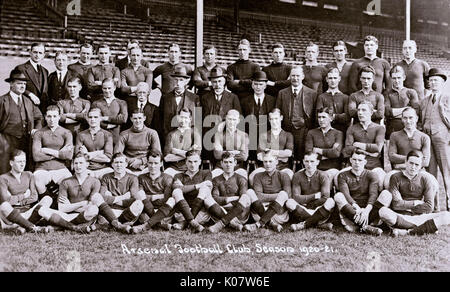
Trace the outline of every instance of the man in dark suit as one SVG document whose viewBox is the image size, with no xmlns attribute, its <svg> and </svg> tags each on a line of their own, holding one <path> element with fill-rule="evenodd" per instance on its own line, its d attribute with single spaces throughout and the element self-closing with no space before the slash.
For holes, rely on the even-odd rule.
<svg viewBox="0 0 450 292">
<path fill-rule="evenodd" d="M 25 94 L 32 100 L 35 105 L 39 105 L 42 112 L 44 109 L 41 101 L 47 99 L 48 83 L 48 70 L 40 64 L 45 56 L 45 45 L 42 43 L 33 43 L 31 46 L 30 55 L 30 59 L 25 63 L 17 66 L 15 69 L 17 69 L 24 73 L 27 79 L 27 84 Z"/>
<path fill-rule="evenodd" d="M 282 129 L 292 133 L 294 137 L 294 157 L 297 161 L 302 159 L 304 154 L 305 142 L 307 131 L 315 127 L 315 107 L 317 96 L 317 92 L 307 87 L 302 85 L 302 83 L 304 76 L 302 67 L 299 66 L 292 68 L 290 76 L 291 86 L 280 91 L 276 103 L 276 107 L 280 109 L 283 117 Z"/>
<path fill-rule="evenodd" d="M 42 101 L 42 106 L 46 108 L 47 106 L 52 105 L 56 105 L 58 101 L 68 98 L 67 84 L 70 79 L 78 77 L 78 78 L 82 79 L 81 75 L 74 71 L 68 69 L 68 55 L 60 51 L 55 54 L 55 61 L 56 71 L 52 72 L 49 76 L 48 81 L 48 98 Z"/>
<path fill-rule="evenodd" d="M 267 133 L 269 125 L 268 122 L 268 115 L 275 106 L 276 104 L 276 98 L 272 96 L 265 94 L 265 90 L 267 86 L 268 79 L 266 73 L 263 71 L 256 71 L 252 77 L 252 85 L 253 93 L 244 97 L 241 101 L 242 112 L 245 120 L 244 122 L 246 134 L 248 133 L 250 142 L 249 147 L 250 150 L 249 155 L 249 159 L 255 161 L 258 147 L 259 137 L 262 134 Z"/>
<path fill-rule="evenodd" d="M 196 111 L 196 107 L 200 106 L 199 96 L 186 90 L 187 85 L 189 82 L 190 78 L 185 66 L 179 65 L 181 66 L 175 66 L 170 78 L 173 78 L 176 87 L 170 92 L 162 96 L 161 102 L 162 102 L 161 106 L 163 114 L 163 137 L 165 138 L 169 132 L 177 128 L 176 116 L 179 114 L 182 108 L 189 108 L 193 114 L 192 119 L 193 123 L 195 121 Z"/>
<path fill-rule="evenodd" d="M 128 107 L 128 111 L 132 113 L 137 109 L 140 109 L 144 114 L 145 118 L 144 125 L 149 128 L 155 129 L 156 131 L 160 130 L 159 121 L 154 119 L 154 115 L 156 106 L 148 101 L 150 91 L 150 87 L 148 83 L 144 82 L 139 82 L 136 86 L 136 94 L 137 98 L 134 103 L 130 103 Z M 130 116 L 125 127 L 126 130 L 132 126 L 131 118 Z"/>
<path fill-rule="evenodd" d="M 29 168 L 31 161 L 31 144 L 30 137 L 38 129 L 42 128 L 42 121 L 43 117 L 40 111 L 25 94 L 26 87 L 28 79 L 25 74 L 15 68 L 11 73 L 9 78 L 4 81 L 10 82 L 10 92 L 0 97 L 0 127 L 0 157 L 5 158 L 15 149 L 20 149 L 28 153 L 27 165 Z M 0 174 L 6 173 L 10 168 L 8 159 L 0 159 Z"/>
<path fill-rule="evenodd" d="M 130 66 L 131 62 L 131 50 L 135 48 L 140 48 L 139 41 L 133 39 L 128 42 L 127 47 L 127 56 L 123 58 L 119 59 L 115 62 L 115 67 L 119 68 L 120 71 Z M 146 67 L 149 68 L 149 63 L 143 59 L 141 59 L 141 65 Z"/>
<path fill-rule="evenodd" d="M 209 78 L 212 85 L 212 90 L 203 95 L 200 99 L 202 107 L 203 121 L 207 116 L 214 115 L 218 117 L 218 122 L 224 121 L 227 114 L 229 110 L 234 109 L 238 110 L 241 114 L 241 106 L 238 97 L 234 94 L 230 92 L 225 90 L 226 78 L 226 73 L 223 68 L 219 66 L 215 66 L 211 71 Z"/>
<path fill-rule="evenodd" d="M 202 109 L 202 119 L 204 123 L 203 136 L 207 139 L 212 139 L 215 133 L 209 131 L 214 127 L 225 120 L 226 115 L 231 109 L 235 109 L 240 113 L 242 112 L 240 102 L 237 96 L 229 91 L 225 90 L 226 78 L 226 72 L 221 66 L 215 66 L 210 70 L 209 78 L 212 89 L 200 97 Z M 214 157 L 211 150 L 206 147 L 203 147 L 202 152 L 202 158 L 214 162 Z"/>
<path fill-rule="evenodd" d="M 429 83 L 431 92 L 421 101 L 420 108 L 420 113 L 423 131 L 431 137 L 431 153 L 428 171 L 437 178 L 438 174 L 438 165 L 441 172 L 444 182 L 446 196 L 447 210 L 448 212 L 450 205 L 450 118 L 450 94 L 443 91 L 447 77 L 445 73 L 439 69 L 435 68 L 431 68 L 427 77 Z M 438 206 L 435 210 L 440 208 Z"/>
</svg>

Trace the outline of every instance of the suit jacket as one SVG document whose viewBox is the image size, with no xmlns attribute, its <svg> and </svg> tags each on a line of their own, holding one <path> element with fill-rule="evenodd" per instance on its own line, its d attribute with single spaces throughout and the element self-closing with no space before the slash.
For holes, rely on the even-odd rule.
<svg viewBox="0 0 450 292">
<path fill-rule="evenodd" d="M 292 87 L 288 87 L 280 91 L 276 103 L 276 107 L 279 108 L 283 116 L 282 127 L 285 131 L 292 132 L 293 128 L 290 112 L 291 112 L 291 103 L 293 99 Z M 317 96 L 317 92 L 311 89 L 306 86 L 302 86 L 302 100 L 303 108 L 305 116 L 305 127 L 309 129 L 313 129 L 316 123 L 315 118 L 315 108 Z"/>
<path fill-rule="evenodd" d="M 158 123 L 158 121 L 154 119 L 154 115 L 157 107 L 156 106 L 152 104 L 147 102 L 144 107 L 143 110 L 146 119 L 144 123 L 146 127 L 151 128 L 158 131 L 154 125 Z M 128 104 L 128 111 L 129 115 L 125 128 L 126 129 L 130 128 L 132 125 L 131 119 L 130 119 L 132 114 L 134 110 L 136 110 L 138 106 L 136 100 L 136 102 Z"/>
<path fill-rule="evenodd" d="M 439 114 L 448 131 L 449 136 L 450 134 L 450 95 L 443 92 L 441 93 L 440 101 L 438 106 L 439 112 Z M 428 107 L 432 106 L 432 103 L 431 98 L 432 94 L 430 92 L 420 103 L 420 108 L 419 106 L 422 126 L 424 123 L 424 118 L 425 118 Z"/>
<path fill-rule="evenodd" d="M 266 94 L 263 101 L 258 114 L 257 109 L 257 104 L 254 98 L 254 94 L 245 96 L 241 101 L 242 113 L 245 119 L 249 118 L 251 122 L 245 124 L 245 129 L 248 134 L 249 132 L 249 127 L 251 123 L 255 122 L 258 127 L 258 134 L 260 129 L 267 129 L 263 132 L 269 131 L 268 122 L 268 115 L 271 110 L 275 108 L 276 104 L 276 98 L 272 96 Z M 264 117 L 259 118 L 263 115 Z"/>
<path fill-rule="evenodd" d="M 11 139 L 8 135 L 4 135 L 3 132 L 10 120 L 10 112 L 11 103 L 14 103 L 9 93 L 0 97 L 0 116 L 2 117 L 0 120 L 0 157 L 4 158 L 0 160 L 0 173 L 3 173 L 9 170 L 9 159 L 7 159 L 12 146 L 11 143 Z M 27 117 L 27 134 L 30 135 L 32 129 L 39 129 L 42 127 L 42 123 L 43 117 L 38 107 L 27 97 L 23 96 L 23 101 Z M 29 145 L 22 145 L 25 149 L 29 148 L 31 152 L 31 144 Z"/>
<path fill-rule="evenodd" d="M 129 66 L 130 64 L 128 60 L 128 56 L 125 57 L 120 59 L 119 59 L 115 62 L 115 66 L 121 70 L 121 71 Z M 146 67 L 149 68 L 149 62 L 148 62 L 143 59 L 141 61 L 141 65 Z"/>
<path fill-rule="evenodd" d="M 36 71 L 29 60 L 26 63 L 16 66 L 16 68 L 25 74 L 29 80 L 27 82 L 26 90 L 25 94 L 33 93 L 42 100 L 47 98 L 48 84 L 48 76 L 49 74 L 47 69 L 41 65 L 42 70 L 40 75 Z M 42 106 L 39 107 L 42 108 Z"/>
<path fill-rule="evenodd" d="M 203 120 L 209 115 L 216 115 L 220 116 L 220 121 L 224 120 L 229 110 L 234 109 L 242 113 L 241 106 L 238 97 L 234 94 L 224 89 L 220 102 L 217 101 L 215 95 L 213 91 L 208 92 L 200 98 L 202 108 Z"/>
<path fill-rule="evenodd" d="M 62 83 L 58 80 L 57 71 L 51 73 L 48 78 L 48 95 L 47 99 L 43 101 L 45 104 L 45 108 L 49 105 L 56 105 L 59 100 L 63 100 L 69 97 L 68 93 L 67 88 L 68 81 L 72 78 L 77 77 L 82 81 L 82 76 L 76 72 L 72 70 L 68 70 L 62 82 Z"/>
<path fill-rule="evenodd" d="M 184 96 L 180 102 L 180 104 L 177 108 L 174 91 L 172 91 L 167 94 L 163 95 L 161 100 L 162 104 L 159 106 L 162 108 L 163 118 L 163 133 L 165 138 L 170 131 L 178 127 L 177 125 L 172 126 L 171 122 L 174 117 L 179 114 L 180 110 L 183 108 L 189 108 L 192 113 L 192 125 L 194 125 L 195 117 L 195 107 L 199 107 L 200 105 L 199 97 L 191 92 L 186 90 Z"/>
</svg>

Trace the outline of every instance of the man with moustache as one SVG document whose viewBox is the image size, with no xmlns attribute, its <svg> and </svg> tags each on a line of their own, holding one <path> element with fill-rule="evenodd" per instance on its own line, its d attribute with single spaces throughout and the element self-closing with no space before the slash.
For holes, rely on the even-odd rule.
<svg viewBox="0 0 450 292">
<path fill-rule="evenodd" d="M 31 137 L 36 131 L 42 127 L 42 123 L 43 117 L 39 108 L 25 95 L 27 80 L 29 79 L 20 71 L 15 69 L 11 71 L 9 78 L 4 80 L 10 84 L 10 91 L 6 94 L 0 97 L 0 114 L 2 118 L 0 120 L 0 157 L 9 157 L 9 154 L 15 149 L 23 150 L 27 155 L 27 166 L 29 170 L 32 163 L 31 152 Z M 6 173 L 11 169 L 8 160 L 3 158 L 0 162 L 0 174 Z"/>
</svg>

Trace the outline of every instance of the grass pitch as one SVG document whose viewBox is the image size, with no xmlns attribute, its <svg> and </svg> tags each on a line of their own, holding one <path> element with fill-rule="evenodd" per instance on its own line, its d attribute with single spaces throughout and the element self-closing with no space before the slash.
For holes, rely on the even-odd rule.
<svg viewBox="0 0 450 292">
<path fill-rule="evenodd" d="M 337 231 L 326 231 L 314 229 L 296 232 L 284 231 L 278 234 L 268 229 L 262 229 L 252 233 L 240 233 L 232 231 L 225 231 L 218 234 L 194 234 L 189 231 L 151 231 L 147 234 L 135 235 L 128 235 L 106 230 L 99 231 L 86 235 L 81 235 L 66 231 L 49 234 L 28 234 L 17 236 L 4 232 L 0 233 L 0 271 L 7 271 L 175 271 L 200 272 L 247 271 L 262 272 L 299 271 L 450 271 L 450 227 L 446 226 L 433 235 L 393 238 L 386 235 L 377 237 L 361 234 L 350 234 L 338 228 Z"/>
</svg>

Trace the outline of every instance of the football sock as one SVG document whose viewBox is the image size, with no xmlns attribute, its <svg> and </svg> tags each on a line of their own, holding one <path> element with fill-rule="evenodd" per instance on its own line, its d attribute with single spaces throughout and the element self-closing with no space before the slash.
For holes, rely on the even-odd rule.
<svg viewBox="0 0 450 292">
<path fill-rule="evenodd" d="M 175 208 L 180 211 L 183 215 L 186 221 L 188 221 L 188 222 L 194 219 L 194 217 L 188 204 L 186 200 L 181 200 L 176 204 Z"/>
<path fill-rule="evenodd" d="M 265 213 L 261 216 L 260 222 L 261 226 L 263 226 L 272 219 L 273 216 L 281 212 L 283 208 L 278 202 L 274 201 L 269 205 L 269 206 Z"/>
<path fill-rule="evenodd" d="M 208 208 L 208 212 L 214 217 L 219 219 L 223 218 L 226 214 L 220 206 L 217 203 Z"/>
<path fill-rule="evenodd" d="M 144 204 L 143 212 L 149 216 L 151 217 L 154 213 L 154 206 L 150 199 L 151 198 L 146 198 L 148 199 L 143 200 L 143 206 Z"/>
<path fill-rule="evenodd" d="M 416 225 L 406 220 L 402 217 L 401 216 L 397 216 L 397 220 L 393 227 L 395 228 L 406 229 L 411 229 L 416 227 Z"/>
<path fill-rule="evenodd" d="M 87 221 L 84 215 L 84 211 L 80 213 L 79 212 L 78 216 L 71 221 L 72 224 L 77 225 L 86 223 Z"/>
<path fill-rule="evenodd" d="M 304 209 L 304 208 L 300 206 L 296 206 L 296 209 L 292 211 L 292 214 L 294 217 L 295 218 L 301 222 L 302 221 L 304 221 L 310 217 L 312 216 Z"/>
<path fill-rule="evenodd" d="M 225 216 L 221 218 L 221 219 L 225 226 L 229 224 L 232 219 L 238 216 L 243 213 L 244 207 L 239 203 L 237 203 Z"/>
<path fill-rule="evenodd" d="M 192 203 L 191 206 L 191 212 L 194 218 L 196 217 L 203 206 L 203 200 L 199 198 L 195 198 Z"/>
<path fill-rule="evenodd" d="M 255 213 L 261 217 L 264 213 L 265 212 L 265 208 L 262 202 L 258 200 L 251 204 L 251 211 Z"/>
<path fill-rule="evenodd" d="M 165 204 L 164 205 L 160 207 L 157 211 L 149 220 L 146 224 L 147 224 L 146 228 L 147 230 L 158 223 L 163 219 L 169 215 L 172 208 L 169 205 Z"/>
<path fill-rule="evenodd" d="M 62 227 L 65 229 L 74 231 L 75 229 L 75 225 L 62 218 L 60 215 L 54 213 L 54 214 L 51 215 L 48 221 L 49 223 L 53 225 Z"/>
<path fill-rule="evenodd" d="M 109 205 L 105 202 L 98 207 L 99 209 L 99 214 L 103 216 L 107 221 L 111 223 L 115 220 L 117 220 L 117 218 Z"/>
<path fill-rule="evenodd" d="M 41 205 L 37 205 L 28 219 L 28 221 L 32 223 L 32 224 L 36 224 L 42 217 L 39 215 L 39 211 L 42 206 Z"/>
<path fill-rule="evenodd" d="M 349 204 L 345 204 L 340 211 L 343 215 L 349 219 L 353 220 L 353 219 L 356 214 L 356 212 L 354 208 Z"/>
<path fill-rule="evenodd" d="M 137 221 L 135 220 L 139 217 L 132 213 L 132 212 L 129 207 L 122 212 L 122 213 L 118 218 L 119 222 L 124 223 Z"/>
<path fill-rule="evenodd" d="M 16 223 L 22 227 L 24 227 L 27 231 L 31 230 L 34 226 L 33 224 L 23 217 L 19 211 L 15 209 L 13 209 L 13 210 L 6 219 L 14 223 Z"/>
<path fill-rule="evenodd" d="M 330 215 L 330 211 L 326 210 L 325 207 L 322 206 L 311 216 L 305 220 L 305 227 L 308 228 L 316 226 L 320 221 L 325 219 Z"/>
</svg>

